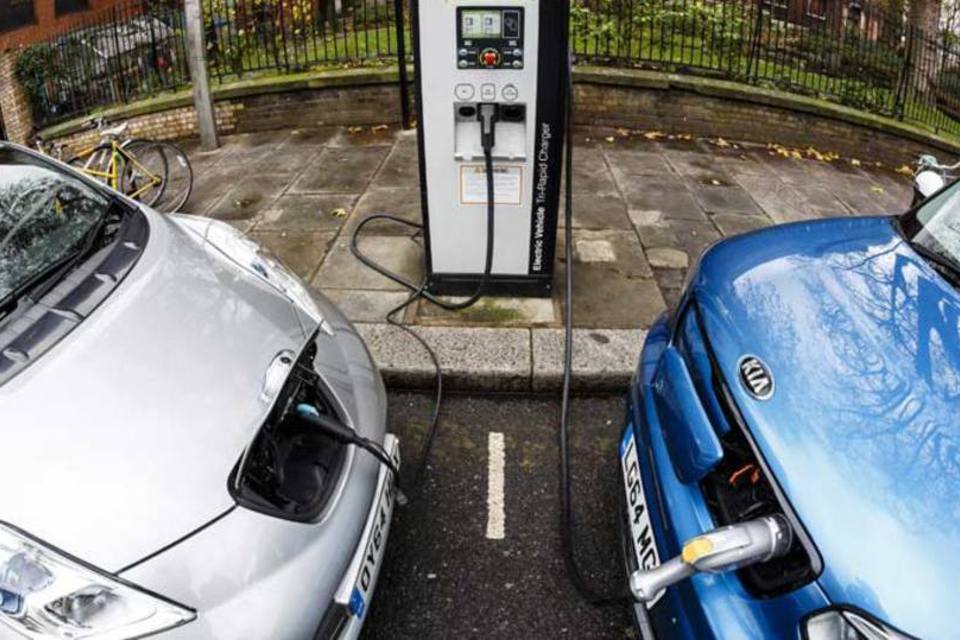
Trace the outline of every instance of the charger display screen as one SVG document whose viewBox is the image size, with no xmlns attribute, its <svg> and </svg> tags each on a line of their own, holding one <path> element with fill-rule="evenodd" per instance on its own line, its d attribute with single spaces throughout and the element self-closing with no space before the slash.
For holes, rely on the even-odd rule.
<svg viewBox="0 0 960 640">
<path fill-rule="evenodd" d="M 500 10 L 465 10 L 461 12 L 461 34 L 463 38 L 502 38 L 502 15 Z"/>
</svg>

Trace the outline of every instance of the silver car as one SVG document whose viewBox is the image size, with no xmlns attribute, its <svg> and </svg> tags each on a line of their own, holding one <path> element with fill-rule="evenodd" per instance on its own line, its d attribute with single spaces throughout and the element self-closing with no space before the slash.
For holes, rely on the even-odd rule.
<svg viewBox="0 0 960 640">
<path fill-rule="evenodd" d="M 0 496 L 0 638 L 120 639 L 157 635 L 165 639 L 291 639 L 357 637 L 378 576 L 394 505 L 394 474 L 371 453 L 316 428 L 318 416 L 377 444 L 384 462 L 399 465 L 397 440 L 386 432 L 386 398 L 381 378 L 356 330 L 325 298 L 310 290 L 265 251 L 226 224 L 202 218 L 161 216 L 25 148 L 0 143 L 0 464 L 5 481 Z"/>
</svg>

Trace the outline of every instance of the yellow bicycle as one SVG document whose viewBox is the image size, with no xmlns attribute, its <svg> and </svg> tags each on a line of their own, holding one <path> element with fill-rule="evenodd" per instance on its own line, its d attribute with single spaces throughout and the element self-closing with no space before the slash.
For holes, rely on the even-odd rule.
<svg viewBox="0 0 960 640">
<path fill-rule="evenodd" d="M 167 161 L 163 151 L 153 143 L 145 141 L 129 140 L 120 142 L 128 127 L 127 122 L 112 128 L 103 128 L 102 121 L 98 121 L 97 126 L 101 134 L 101 140 L 96 145 L 80 151 L 66 162 L 86 174 L 103 182 L 112 188 L 152 207 L 163 196 L 166 185 Z"/>
</svg>

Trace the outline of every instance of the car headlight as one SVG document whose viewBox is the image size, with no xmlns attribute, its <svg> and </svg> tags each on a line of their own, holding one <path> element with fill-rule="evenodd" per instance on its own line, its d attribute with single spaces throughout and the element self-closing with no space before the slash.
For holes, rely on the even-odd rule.
<svg viewBox="0 0 960 640">
<path fill-rule="evenodd" d="M 809 640 L 911 640 L 911 637 L 867 616 L 863 613 L 847 609 L 830 609 L 815 614 L 809 617 L 804 624 L 805 638 Z"/>
<path fill-rule="evenodd" d="M 280 260 L 267 249 L 228 224 L 214 221 L 209 226 L 206 233 L 206 240 L 237 265 L 271 285 L 290 300 L 329 333 L 329 328 L 320 309 L 301 279 L 284 266 Z"/>
<path fill-rule="evenodd" d="M 195 618 L 194 612 L 85 565 L 9 526 L 0 524 L 0 628 L 6 627 L 27 638 L 45 639 L 96 640 L 117 640 L 148 635 L 189 622 Z"/>
</svg>

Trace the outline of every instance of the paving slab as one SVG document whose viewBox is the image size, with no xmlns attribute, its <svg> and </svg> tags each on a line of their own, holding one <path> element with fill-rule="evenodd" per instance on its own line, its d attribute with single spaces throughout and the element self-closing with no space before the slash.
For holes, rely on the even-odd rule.
<svg viewBox="0 0 960 640">
<path fill-rule="evenodd" d="M 617 194 L 618 190 L 612 174 L 606 164 L 603 153 L 600 149 L 582 149 L 574 153 L 573 185 L 574 193 L 584 193 L 596 195 L 607 194 Z"/>
<path fill-rule="evenodd" d="M 666 309 L 666 304 L 654 278 L 633 276 L 620 272 L 615 265 L 603 263 L 577 263 L 574 274 L 574 303 L 573 324 L 579 328 L 614 328 L 618 329 L 645 328 L 651 326 L 656 317 Z M 558 292 L 563 290 L 564 276 L 561 270 L 556 277 Z"/>
<path fill-rule="evenodd" d="M 633 149 L 614 148 L 602 150 L 613 175 L 618 182 L 622 182 L 636 176 L 659 176 L 672 171 L 671 167 L 664 156 L 657 150 L 641 150 Z"/>
<path fill-rule="evenodd" d="M 667 269 L 686 269 L 689 265 L 689 257 L 684 251 L 677 249 L 664 247 L 662 248 L 651 248 L 646 251 L 647 259 L 652 268 Z"/>
<path fill-rule="evenodd" d="M 270 206 L 273 202 L 286 188 L 286 183 L 279 176 L 267 175 L 246 176 L 211 207 L 206 211 L 207 215 L 222 220 L 243 220 L 251 218 Z"/>
<path fill-rule="evenodd" d="M 395 187 L 416 187 L 419 183 L 418 147 L 415 138 L 402 140 L 394 146 L 371 184 L 372 188 Z"/>
<path fill-rule="evenodd" d="M 530 331 L 526 329 L 512 329 L 424 327 L 419 326 L 411 329 L 427 341 L 436 354 L 443 371 L 445 388 L 496 391 L 524 391 L 530 389 L 532 368 Z M 428 355 L 418 342 L 399 328 L 386 324 L 356 324 L 357 331 L 366 343 L 387 384 L 392 386 L 410 388 L 428 388 L 434 382 L 434 370 Z"/>
<path fill-rule="evenodd" d="M 388 313 L 410 298 L 407 292 L 376 291 L 357 289 L 321 289 L 322 293 L 330 299 L 350 321 L 357 323 L 380 323 L 384 322 Z M 398 317 L 403 314 L 398 313 Z"/>
<path fill-rule="evenodd" d="M 416 186 L 411 187 L 389 188 L 370 187 L 360 198 L 347 222 L 345 233 L 351 234 L 358 224 L 371 215 L 386 213 L 418 224 L 422 223 L 420 189 Z M 419 232 L 417 228 L 387 220 L 378 220 L 367 224 L 364 228 L 364 234 L 397 235 L 412 235 Z"/>
<path fill-rule="evenodd" d="M 421 301 L 418 306 L 417 317 L 418 324 L 430 325 L 461 326 L 514 327 L 556 326 L 560 320 L 553 298 L 529 298 L 483 297 L 474 305 L 466 309 L 455 311 L 447 310 L 428 301 Z M 466 300 L 466 297 L 452 297 L 444 299 L 454 304 Z"/>
<path fill-rule="evenodd" d="M 716 180 L 722 182 L 727 182 L 729 178 L 710 154 L 706 153 L 701 149 L 691 150 L 675 150 L 665 149 L 663 154 L 675 171 L 681 175 L 696 180 Z"/>
<path fill-rule="evenodd" d="M 646 330 L 607 330 L 582 329 L 574 331 L 573 338 L 571 386 L 576 390 L 589 391 L 627 389 L 630 379 L 637 367 L 638 359 L 646 334 Z M 533 372 L 532 385 L 534 391 L 551 391 L 562 387 L 564 352 L 564 331 L 560 329 L 532 329 Z"/>
<path fill-rule="evenodd" d="M 255 229 L 276 231 L 281 230 L 293 232 L 304 231 L 337 231 L 344 223 L 358 198 L 357 194 L 286 194 L 276 199 L 263 211 Z"/>
<path fill-rule="evenodd" d="M 386 156 L 390 152 L 390 147 L 375 146 L 369 147 L 325 148 L 313 163 L 300 176 L 289 189 L 294 193 L 319 192 L 363 193 Z"/>
<path fill-rule="evenodd" d="M 300 147 L 321 147 L 326 145 L 342 132 L 340 127 L 319 127 L 317 128 L 307 128 L 291 130 L 286 138 L 280 146 L 285 149 L 292 149 Z"/>
<path fill-rule="evenodd" d="M 377 273 L 359 261 L 351 251 L 349 237 L 341 233 L 311 284 L 320 288 L 387 290 L 404 290 L 403 286 Z M 361 250 L 373 260 L 394 272 L 402 275 L 414 282 L 419 282 L 423 276 L 423 248 L 409 237 L 389 236 L 365 236 L 360 243 Z"/>
<path fill-rule="evenodd" d="M 778 223 L 790 222 L 809 219 L 817 217 L 816 213 L 793 186 L 776 177 L 758 176 L 741 176 L 736 179 L 753 197 L 770 219 Z M 738 212 L 723 212 L 727 213 L 740 213 Z"/>
<path fill-rule="evenodd" d="M 714 224 L 720 231 L 724 237 L 729 237 L 745 233 L 768 226 L 773 224 L 772 220 L 762 216 L 747 216 L 731 214 L 720 214 L 712 217 Z"/>
<path fill-rule="evenodd" d="M 252 230 L 250 236 L 268 248 L 287 266 L 303 279 L 308 280 L 313 276 L 322 261 L 336 234 L 330 232 L 280 231 L 264 231 Z"/>
<path fill-rule="evenodd" d="M 662 220 L 675 219 L 706 220 L 706 213 L 690 192 L 682 178 L 673 174 L 663 176 L 637 176 L 619 185 L 625 197 L 629 211 L 656 212 Z"/>
<path fill-rule="evenodd" d="M 243 181 L 249 170 L 243 166 L 235 166 L 223 167 L 216 165 L 200 174 L 195 176 L 194 185 L 189 199 L 182 211 L 197 214 L 205 214 L 225 195 Z"/>
<path fill-rule="evenodd" d="M 272 151 L 265 156 L 249 163 L 251 175 L 263 174 L 284 175 L 292 178 L 302 173 L 312 166 L 318 159 L 322 151 L 319 147 L 306 146 L 300 147 L 289 147 L 285 145 Z"/>
<path fill-rule="evenodd" d="M 573 229 L 593 229 L 597 230 L 610 229 L 628 230 L 631 226 L 626 205 L 622 197 L 618 194 L 593 194 L 585 192 L 575 192 L 573 198 Z M 558 226 L 562 229 L 564 225 L 564 199 L 561 197 L 559 222 Z"/>
<path fill-rule="evenodd" d="M 392 146 L 399 137 L 415 135 L 415 131 L 401 132 L 398 127 L 392 125 L 385 124 L 361 127 L 353 127 L 339 128 L 336 135 L 331 138 L 327 145 L 334 147 L 352 148 L 378 146 Z"/>
<path fill-rule="evenodd" d="M 712 214 L 762 215 L 763 211 L 749 192 L 737 184 L 716 184 L 712 179 L 706 183 L 691 180 L 688 184 L 689 189 L 705 211 Z"/>
</svg>

